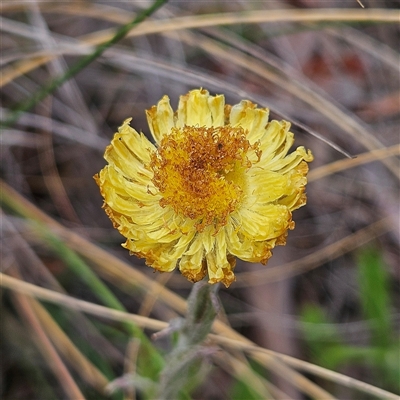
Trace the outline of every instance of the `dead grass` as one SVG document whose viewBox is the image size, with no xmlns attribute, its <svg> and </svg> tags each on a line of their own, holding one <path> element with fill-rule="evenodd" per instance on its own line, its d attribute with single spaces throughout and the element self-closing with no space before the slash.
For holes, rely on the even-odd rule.
<svg viewBox="0 0 400 400">
<path fill-rule="evenodd" d="M 2 239 L 2 273 L 0 280 L 3 287 L 1 327 L 3 388 L 2 399 L 47 398 L 107 398 L 106 384 L 130 371 L 135 371 L 143 355 L 136 341 L 132 343 L 123 323 L 132 322 L 145 329 L 146 334 L 165 328 L 170 319 L 185 313 L 189 283 L 178 274 L 158 275 L 120 248 L 121 239 L 101 210 L 101 198 L 92 177 L 104 164 L 102 153 L 113 133 L 125 118 L 133 117 L 136 127 L 148 133 L 144 112 L 165 93 L 176 103 L 179 95 L 201 85 L 214 93 L 224 93 L 231 105 L 245 98 L 271 109 L 272 117 L 293 120 L 298 143 L 312 149 L 315 157 L 309 176 L 308 205 L 295 214 L 296 226 L 284 248 L 277 249 L 268 266 L 238 263 L 236 284 L 220 294 L 226 313 L 216 322 L 208 343 L 220 350 L 211 356 L 214 367 L 212 376 L 193 394 L 193 398 L 230 399 L 236 380 L 245 381 L 260 398 L 275 398 L 397 398 L 373 365 L 368 368 L 350 364 L 334 372 L 310 363 L 299 320 L 304 303 L 320 304 L 340 327 L 365 320 L 360 310 L 356 255 L 366 247 L 377 246 L 390 276 L 391 318 L 398 334 L 399 238 L 399 136 L 400 104 L 398 39 L 400 14 L 389 1 L 361 5 L 350 0 L 342 2 L 296 1 L 170 2 L 103 55 L 2 131 L 1 161 Z M 21 103 L 93 50 L 96 45 L 111 38 L 117 27 L 130 21 L 146 4 L 142 2 L 28 2 L 16 0 L 2 3 L 1 82 L 3 120 Z M 115 310 L 106 306 L 99 294 L 67 266 L 76 260 L 94 272 L 126 310 Z M 361 346 L 368 346 L 368 340 L 343 336 L 343 342 L 355 340 Z M 371 333 L 364 323 L 356 335 L 361 338 Z M 62 245 L 56 250 L 48 237 L 55 237 Z M 250 318 L 230 327 L 244 312 Z M 124 398 L 133 399 L 136 394 L 128 389 Z M 155 341 L 154 351 L 159 351 L 163 344 Z"/>
</svg>

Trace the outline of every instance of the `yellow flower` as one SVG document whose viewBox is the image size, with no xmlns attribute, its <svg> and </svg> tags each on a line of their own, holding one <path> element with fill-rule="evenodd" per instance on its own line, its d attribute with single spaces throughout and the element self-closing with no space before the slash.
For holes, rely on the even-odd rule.
<svg viewBox="0 0 400 400">
<path fill-rule="evenodd" d="M 289 131 L 290 125 L 287 121 L 268 121 L 269 110 L 257 108 L 255 104 L 245 100 L 234 106 L 225 105 L 224 95 L 211 96 L 205 89 L 195 89 L 181 97 L 176 113 L 171 107 L 168 96 L 164 96 L 157 105 L 146 111 L 149 126 L 155 141 L 155 146 L 142 134 L 130 127 L 130 119 L 126 120 L 115 135 L 104 156 L 109 164 L 94 177 L 104 198 L 104 208 L 114 225 L 127 240 L 123 245 L 133 254 L 146 259 L 146 264 L 162 272 L 172 271 L 177 267 L 186 278 L 193 282 L 199 281 L 208 273 L 209 283 L 223 282 L 227 287 L 236 279 L 233 272 L 236 257 L 246 261 L 266 263 L 272 254 L 271 250 L 277 245 L 285 245 L 288 230 L 293 228 L 292 211 L 306 204 L 305 188 L 309 162 L 313 159 L 311 152 L 299 147 L 288 155 L 295 136 Z"/>
</svg>

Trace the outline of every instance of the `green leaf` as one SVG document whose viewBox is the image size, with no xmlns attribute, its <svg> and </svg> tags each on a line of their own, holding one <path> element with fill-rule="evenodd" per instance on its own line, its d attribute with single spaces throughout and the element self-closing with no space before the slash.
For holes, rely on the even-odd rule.
<svg viewBox="0 0 400 400">
<path fill-rule="evenodd" d="M 244 380 L 238 379 L 235 383 L 231 389 L 229 395 L 229 399 L 234 400 L 264 400 L 258 392 L 254 390 L 250 384 Z M 256 375 L 259 375 L 265 377 L 265 371 L 262 366 L 257 363 L 250 360 L 249 364 Z"/>
<path fill-rule="evenodd" d="M 361 303 L 365 318 L 371 321 L 371 329 L 373 333 L 371 344 L 380 347 L 387 347 L 390 345 L 392 329 L 390 319 L 390 308 L 388 284 L 388 275 L 383 262 L 380 252 L 375 248 L 367 248 L 358 254 L 359 274 L 359 279 Z"/>
<path fill-rule="evenodd" d="M 308 304 L 303 307 L 300 317 L 302 324 L 302 330 L 313 359 L 319 365 L 329 368 L 336 367 L 342 360 L 341 352 L 340 350 L 342 346 L 340 337 L 334 324 L 331 323 L 326 316 L 324 310 L 319 306 Z"/>
</svg>

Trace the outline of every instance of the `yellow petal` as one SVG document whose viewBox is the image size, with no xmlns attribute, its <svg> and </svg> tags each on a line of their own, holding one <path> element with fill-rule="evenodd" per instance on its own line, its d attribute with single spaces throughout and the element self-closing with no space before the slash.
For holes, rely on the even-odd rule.
<svg viewBox="0 0 400 400">
<path fill-rule="evenodd" d="M 222 267 L 223 266 L 218 265 L 217 262 L 214 252 L 209 252 L 211 253 L 206 254 L 206 258 L 208 274 L 209 282 L 213 284 L 222 281 L 224 277 L 224 273 Z"/>
<path fill-rule="evenodd" d="M 230 256 L 228 261 L 227 244 L 225 234 L 225 230 L 220 230 L 216 236 L 215 245 L 214 249 L 210 253 L 206 254 L 207 267 L 209 280 L 208 282 L 212 284 L 216 283 L 221 282 L 228 288 L 235 279 L 233 269 L 235 265 L 235 261 Z"/>
<path fill-rule="evenodd" d="M 224 125 L 224 115 L 225 99 L 223 95 L 218 95 L 216 96 L 209 96 L 208 99 L 208 105 L 211 113 L 212 121 L 212 126 L 215 127 L 220 127 Z"/>
<path fill-rule="evenodd" d="M 308 171 L 308 164 L 303 161 L 288 173 L 287 172 L 287 176 L 290 181 L 289 187 L 285 195 L 280 199 L 279 203 L 285 205 L 292 211 L 302 206 L 306 203 L 306 195 L 304 194 L 305 188 L 307 181 L 306 175 Z"/>
<path fill-rule="evenodd" d="M 162 246 L 160 251 L 156 260 L 154 260 L 151 266 L 159 270 L 169 272 L 176 268 L 177 262 L 182 256 L 193 238 L 195 231 L 194 229 L 190 234 L 184 235 L 181 234 L 178 240 L 173 241 L 169 243 L 169 246 L 167 245 Z"/>
<path fill-rule="evenodd" d="M 119 128 L 119 132 L 115 134 L 110 144 L 106 149 L 104 157 L 108 162 L 111 165 L 118 170 L 121 175 L 129 179 L 145 184 L 149 182 L 152 176 L 152 172 L 144 166 L 150 161 L 150 152 L 155 150 L 155 148 L 143 134 L 139 134 L 129 126 L 129 119 Z"/>
<path fill-rule="evenodd" d="M 202 89 L 191 90 L 188 94 L 180 97 L 177 114 L 176 126 L 180 128 L 184 127 L 185 125 L 190 126 L 208 127 L 215 126 L 215 127 L 222 126 L 224 121 L 224 96 L 220 95 L 214 97 L 209 95 L 209 91 Z"/>
<path fill-rule="evenodd" d="M 123 247 L 129 249 L 131 253 L 141 258 L 145 258 L 147 265 L 161 272 L 169 272 L 173 271 L 176 267 L 177 263 L 177 259 L 173 258 L 167 256 L 168 252 L 171 248 L 171 244 L 165 244 L 163 245 L 155 243 L 150 244 L 144 241 L 138 240 L 139 241 L 127 240 Z"/>
<path fill-rule="evenodd" d="M 143 225 L 147 224 L 154 219 L 161 218 L 165 212 L 156 200 L 152 203 L 144 205 L 139 202 L 133 197 L 125 198 L 115 193 L 112 187 L 105 183 L 103 186 L 103 194 L 105 202 L 114 210 L 121 214 L 128 215 L 132 220 L 136 220 Z"/>
<path fill-rule="evenodd" d="M 132 179 L 128 179 L 123 176 L 113 165 L 109 165 L 104 168 L 100 173 L 100 181 L 104 182 L 103 188 L 109 187 L 111 191 L 112 190 L 118 195 L 126 197 L 130 197 L 143 204 L 148 202 L 152 203 L 161 197 L 157 194 L 153 195 L 149 193 L 149 184 L 154 189 L 154 185 L 148 183 L 148 181 L 140 183 Z"/>
<path fill-rule="evenodd" d="M 241 209 L 242 224 L 239 231 L 247 238 L 254 241 L 259 241 L 269 239 L 276 238 L 283 234 L 291 225 L 291 214 L 286 206 L 269 204 L 265 205 L 256 204 L 250 209 Z"/>
<path fill-rule="evenodd" d="M 165 95 L 158 103 L 157 105 L 152 107 L 148 110 L 146 110 L 146 114 L 149 127 L 152 134 L 154 138 L 157 143 L 161 143 L 162 137 L 170 133 L 173 127 L 175 126 L 174 121 L 174 113 L 170 105 L 170 101 L 169 97 Z"/>
<path fill-rule="evenodd" d="M 265 134 L 265 129 L 268 122 L 269 112 L 268 108 L 262 109 L 257 108 L 257 105 L 247 100 L 244 100 L 231 108 L 230 117 L 230 124 L 233 126 L 240 126 L 248 131 L 247 138 L 250 142 L 252 144 L 261 139 Z"/>
<path fill-rule="evenodd" d="M 306 203 L 305 189 L 308 165 L 314 157 L 301 146 L 289 153 L 295 139 L 287 121 L 268 121 L 269 109 L 260 109 L 253 103 L 245 100 L 235 106 L 225 105 L 224 95 L 211 96 L 207 90 L 195 89 L 180 97 L 177 112 L 173 113 L 168 96 L 164 97 L 146 113 L 151 132 L 157 144 L 157 148 L 144 136 L 129 126 L 130 119 L 124 121 L 104 153 L 109 164 L 94 176 L 104 200 L 104 209 L 116 228 L 127 239 L 123 246 L 139 257 L 144 258 L 147 265 L 161 272 L 171 271 L 178 266 L 182 274 L 193 282 L 199 281 L 208 273 L 209 284 L 221 282 L 228 287 L 234 280 L 235 256 L 245 261 L 266 263 L 272 254 L 271 250 L 276 246 L 285 244 L 288 230 L 295 228 L 291 212 Z"/>
<path fill-rule="evenodd" d="M 267 126 L 264 137 L 260 141 L 260 147 L 261 152 L 260 167 L 268 168 L 270 164 L 277 160 L 281 159 L 286 156 L 294 141 L 294 137 L 293 133 L 289 131 L 291 125 L 285 121 L 278 122 L 280 121 L 272 120 Z"/>
<path fill-rule="evenodd" d="M 260 241 L 255 241 L 247 238 L 236 228 L 236 224 L 228 224 L 225 229 L 226 233 L 227 251 L 231 254 L 247 262 L 257 262 L 266 263 L 271 256 L 272 255 L 271 250 L 274 246 L 276 240 L 272 240 L 267 239 Z"/>
<path fill-rule="evenodd" d="M 250 208 L 255 204 L 263 204 L 273 202 L 279 199 L 283 196 L 286 195 L 289 189 L 290 181 L 288 177 L 280 173 L 270 171 L 259 168 L 251 168 L 248 173 L 248 177 L 249 193 L 244 200 L 243 207 Z"/>
<path fill-rule="evenodd" d="M 212 226 L 208 226 L 200 235 L 200 237 L 202 240 L 204 249 L 206 253 L 208 253 L 212 251 L 215 243 L 214 230 Z"/>
<path fill-rule="evenodd" d="M 204 250 L 201 239 L 198 235 L 192 243 L 187 251 L 183 255 L 180 261 L 179 266 L 179 270 L 189 281 L 196 282 L 200 280 L 205 276 L 206 272 L 206 267 L 203 261 L 204 254 Z"/>
</svg>

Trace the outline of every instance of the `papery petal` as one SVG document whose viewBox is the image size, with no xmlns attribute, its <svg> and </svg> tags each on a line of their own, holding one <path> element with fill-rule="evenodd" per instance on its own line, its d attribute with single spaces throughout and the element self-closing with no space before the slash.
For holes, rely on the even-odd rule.
<svg viewBox="0 0 400 400">
<path fill-rule="evenodd" d="M 175 125 L 174 120 L 174 113 L 170 105 L 170 101 L 169 97 L 165 95 L 158 103 L 157 105 L 152 107 L 148 110 L 146 110 L 146 114 L 149 127 L 152 134 L 155 140 L 158 144 L 161 143 L 163 136 L 169 134 Z"/>
<path fill-rule="evenodd" d="M 115 134 L 111 143 L 106 149 L 104 156 L 108 163 L 118 169 L 121 174 L 130 179 L 133 179 L 137 181 L 148 182 L 152 175 L 151 171 L 150 171 L 144 166 L 150 162 L 150 155 L 151 151 L 155 151 L 155 148 L 151 142 L 142 134 L 140 134 L 135 130 L 129 126 L 131 119 L 127 119 L 119 129 L 119 132 Z"/>
<path fill-rule="evenodd" d="M 292 226 L 291 213 L 286 206 L 270 204 L 264 205 L 256 204 L 250 209 L 246 209 L 244 208 L 240 211 L 242 219 L 242 224 L 239 231 L 248 239 L 256 241 L 260 241 L 268 239 L 273 239 L 280 236 Z"/>
<path fill-rule="evenodd" d="M 203 244 L 201 239 L 198 234 L 197 236 L 193 241 L 189 248 L 183 255 L 180 261 L 179 265 L 179 269 L 184 276 L 189 280 L 193 282 L 197 282 L 204 278 L 207 272 L 206 265 L 204 262 L 204 249 Z"/>
<path fill-rule="evenodd" d="M 213 284 L 215 283 L 222 282 L 228 288 L 235 279 L 233 269 L 235 265 L 235 260 L 228 256 L 227 249 L 227 243 L 225 235 L 225 230 L 220 230 L 216 236 L 215 241 L 215 245 L 213 251 L 206 254 L 207 266 L 208 271 L 209 283 Z"/>
<path fill-rule="evenodd" d="M 105 151 L 106 166 L 94 177 L 104 199 L 104 209 L 115 227 L 127 239 L 123 246 L 136 256 L 144 258 L 147 265 L 161 272 L 169 272 L 177 268 L 189 281 L 196 282 L 207 276 L 210 284 L 221 282 L 228 287 L 234 280 L 235 256 L 245 261 L 266 263 L 271 256 L 273 247 L 285 244 L 288 231 L 294 228 L 291 212 L 306 203 L 305 187 L 307 182 L 308 162 L 312 161 L 313 155 L 302 146 L 290 152 L 295 139 L 287 121 L 268 121 L 269 109 L 258 107 L 247 99 L 234 106 L 226 105 L 223 95 L 212 96 L 205 89 L 195 89 L 180 97 L 178 108 L 174 114 L 167 95 L 146 112 L 149 128 L 156 142 L 156 147 L 142 134 L 129 126 L 130 119 L 125 120 Z"/>
<path fill-rule="evenodd" d="M 261 241 L 255 241 L 244 236 L 239 229 L 234 226 L 237 224 L 228 224 L 225 229 L 226 233 L 227 251 L 231 254 L 247 262 L 257 262 L 266 263 L 268 259 L 272 256 L 271 249 L 274 247 L 275 239 L 269 239 Z"/>
<path fill-rule="evenodd" d="M 262 168 L 252 168 L 248 173 L 248 177 L 249 193 L 244 200 L 243 207 L 250 208 L 255 204 L 262 204 L 274 202 L 287 194 L 290 182 L 287 176 L 281 174 L 276 172 L 266 170 Z"/>
<path fill-rule="evenodd" d="M 180 97 L 177 114 L 176 126 L 181 128 L 186 125 L 189 126 L 209 127 L 213 126 L 218 127 L 223 125 L 224 119 L 224 96 L 221 95 L 217 96 L 210 96 L 208 91 L 203 89 L 197 89 L 199 90 L 194 90 L 185 95 Z"/>
<path fill-rule="evenodd" d="M 257 105 L 247 100 L 243 100 L 238 104 L 232 107 L 230 113 L 230 124 L 233 126 L 240 126 L 244 128 L 247 132 L 247 138 L 250 142 L 252 144 L 261 139 L 265 134 L 265 129 L 267 125 L 269 116 L 269 109 L 261 109 L 257 108 Z"/>
</svg>

